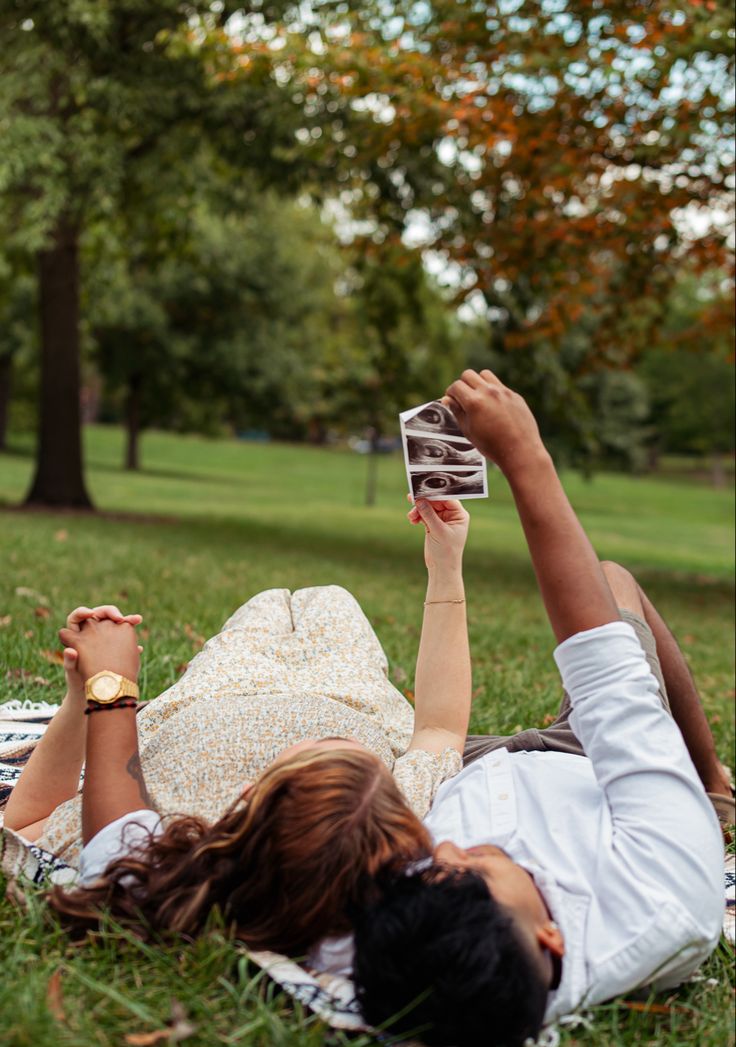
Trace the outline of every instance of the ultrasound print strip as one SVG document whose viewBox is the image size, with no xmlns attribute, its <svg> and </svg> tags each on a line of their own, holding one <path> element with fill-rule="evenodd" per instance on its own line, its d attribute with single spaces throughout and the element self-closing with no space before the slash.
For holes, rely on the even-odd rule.
<svg viewBox="0 0 736 1047">
<path fill-rule="evenodd" d="M 487 494 L 485 469 L 471 470 L 454 470 L 411 471 L 409 475 L 414 499 L 450 499 L 460 497 L 483 497 Z"/>
<path fill-rule="evenodd" d="M 447 406 L 440 401 L 432 401 L 422 407 L 410 417 L 405 416 L 410 412 L 405 412 L 401 417 L 402 423 L 407 430 L 412 430 L 420 434 L 429 434 L 449 436 L 464 438 L 462 433 L 452 412 Z"/>
<path fill-rule="evenodd" d="M 443 469 L 466 468 L 472 467 L 481 468 L 483 464 L 483 457 L 473 444 L 464 439 L 456 439 L 444 436 L 430 436 L 406 430 L 405 435 L 407 459 L 410 470 L 415 467 Z"/>
<path fill-rule="evenodd" d="M 409 489 L 414 499 L 422 498 L 430 500 L 459 499 L 487 497 L 487 468 L 485 460 L 475 446 L 463 436 L 450 409 L 440 401 L 433 401 L 400 414 L 401 432 Z"/>
</svg>

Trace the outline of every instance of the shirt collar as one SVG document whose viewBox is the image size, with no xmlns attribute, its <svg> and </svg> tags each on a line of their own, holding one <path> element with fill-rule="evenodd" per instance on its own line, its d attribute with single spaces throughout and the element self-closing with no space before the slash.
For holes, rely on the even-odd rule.
<svg viewBox="0 0 736 1047">
<path fill-rule="evenodd" d="M 547 1016 L 548 1020 L 574 1011 L 583 1000 L 587 984 L 584 939 L 588 900 L 584 897 L 571 894 L 560 887 L 552 876 L 541 867 L 530 861 L 521 860 L 517 863 L 533 876 L 536 885 L 553 919 L 561 930 L 565 946 L 565 950 L 559 984 L 548 994 Z"/>
</svg>

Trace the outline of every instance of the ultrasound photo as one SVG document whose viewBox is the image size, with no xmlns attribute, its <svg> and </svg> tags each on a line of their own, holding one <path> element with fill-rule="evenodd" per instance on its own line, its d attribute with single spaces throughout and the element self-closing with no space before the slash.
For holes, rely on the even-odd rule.
<svg viewBox="0 0 736 1047">
<path fill-rule="evenodd" d="M 433 500 L 487 497 L 487 463 L 475 446 L 463 436 L 451 411 L 440 401 L 433 401 L 400 413 L 400 422 L 407 477 L 412 497 Z"/>
<path fill-rule="evenodd" d="M 429 500 L 436 499 L 471 497 L 483 497 L 486 493 L 485 470 L 481 469 L 473 471 L 456 471 L 410 472 L 410 478 L 412 493 L 415 499 L 424 498 Z"/>
<path fill-rule="evenodd" d="M 453 440 L 446 438 L 411 435 L 407 434 L 406 441 L 409 466 L 433 466 L 439 468 L 446 466 L 483 467 L 483 457 L 471 443 L 464 439 Z"/>
<path fill-rule="evenodd" d="M 463 438 L 463 434 L 458 426 L 454 416 L 449 408 L 439 401 L 433 401 L 420 408 L 418 412 L 407 418 L 403 417 L 411 412 L 404 412 L 402 419 L 408 431 L 415 431 L 421 433 L 433 433 L 439 435 L 450 435 Z"/>
</svg>

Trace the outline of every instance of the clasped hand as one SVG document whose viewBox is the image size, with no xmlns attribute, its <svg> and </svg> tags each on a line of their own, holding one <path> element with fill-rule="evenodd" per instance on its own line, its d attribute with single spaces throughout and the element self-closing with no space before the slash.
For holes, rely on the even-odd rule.
<svg viewBox="0 0 736 1047">
<path fill-rule="evenodd" d="M 118 673 L 135 682 L 139 669 L 141 648 L 137 642 L 135 628 L 143 620 L 140 614 L 123 615 L 115 605 L 102 605 L 94 608 L 78 607 L 68 616 L 66 626 L 59 631 L 59 638 L 64 646 L 63 661 L 69 693 L 81 697 L 84 693 L 84 682 L 99 672 L 107 669 Z"/>
</svg>

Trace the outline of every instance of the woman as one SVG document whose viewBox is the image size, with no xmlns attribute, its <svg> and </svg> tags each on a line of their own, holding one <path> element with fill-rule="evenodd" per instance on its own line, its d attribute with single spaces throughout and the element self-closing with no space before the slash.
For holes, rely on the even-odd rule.
<svg viewBox="0 0 736 1047">
<path fill-rule="evenodd" d="M 196 658 L 180 681 L 136 715 L 135 690 L 139 658 L 134 629 L 141 616 L 124 616 L 113 606 L 75 611 L 61 633 L 69 692 L 10 796 L 4 826 L 58 855 L 81 872 L 81 889 L 52 892 L 52 904 L 80 929 L 95 924 L 100 909 L 135 924 L 142 914 L 148 930 L 197 934 L 216 905 L 249 945 L 299 955 L 326 934 L 346 929 L 348 910 L 360 897 L 369 876 L 388 861 L 407 862 L 429 855 L 430 842 L 421 821 L 439 784 L 459 770 L 469 715 L 470 671 L 461 563 L 469 519 L 458 502 L 420 503 L 408 513 L 411 523 L 424 523 L 428 588 L 416 675 L 415 712 L 387 680 L 385 655 L 354 598 L 337 587 L 261 593 L 239 609 Z M 93 689 L 115 673 L 122 690 L 111 702 Z M 82 797 L 76 794 L 83 757 L 87 757 Z"/>
</svg>

